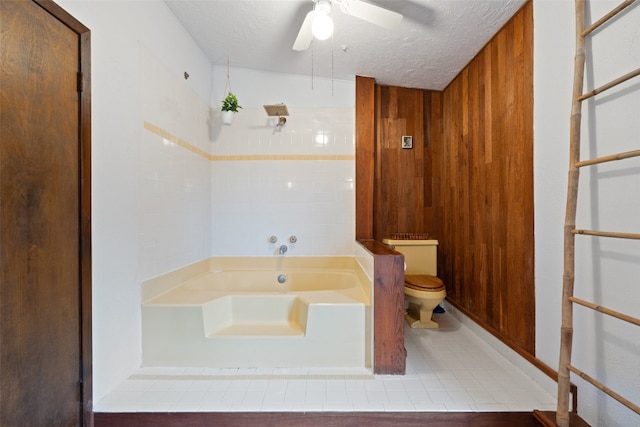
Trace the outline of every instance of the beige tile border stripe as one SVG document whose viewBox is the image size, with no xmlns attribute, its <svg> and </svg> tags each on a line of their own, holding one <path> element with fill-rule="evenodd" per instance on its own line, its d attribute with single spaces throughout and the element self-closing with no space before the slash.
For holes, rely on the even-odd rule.
<svg viewBox="0 0 640 427">
<path fill-rule="evenodd" d="M 149 131 L 190 151 L 207 159 L 211 160 L 212 156 L 208 153 L 181 139 L 150 123 L 145 121 L 144 124 L 144 128 Z"/>
<path fill-rule="evenodd" d="M 180 138 L 173 135 L 157 126 L 145 121 L 144 126 L 145 129 L 171 142 L 211 161 L 236 161 L 275 160 L 355 160 L 355 155 L 311 155 L 297 154 L 287 155 L 283 154 L 269 155 L 212 155 Z"/>
</svg>

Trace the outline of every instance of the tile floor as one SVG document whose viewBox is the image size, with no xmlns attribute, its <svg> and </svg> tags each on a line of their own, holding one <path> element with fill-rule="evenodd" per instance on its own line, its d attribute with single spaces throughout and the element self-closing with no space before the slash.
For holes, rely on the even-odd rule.
<svg viewBox="0 0 640 427">
<path fill-rule="evenodd" d="M 231 411 L 249 412 L 260 411 L 510 411 L 555 410 L 556 401 L 554 397 L 450 314 L 433 315 L 440 325 L 440 330 L 422 330 L 406 328 L 407 371 L 405 376 L 374 375 L 367 369 L 218 369 L 192 368 L 142 368 L 94 405 L 94 412 L 164 412 Z"/>
</svg>

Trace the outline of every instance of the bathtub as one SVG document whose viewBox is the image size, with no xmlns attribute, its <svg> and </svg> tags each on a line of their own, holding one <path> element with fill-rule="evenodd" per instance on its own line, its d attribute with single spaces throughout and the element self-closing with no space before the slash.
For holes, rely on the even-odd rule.
<svg viewBox="0 0 640 427">
<path fill-rule="evenodd" d="M 372 358 L 371 295 L 372 281 L 354 257 L 215 257 L 144 282 L 142 286 L 142 334 L 143 366 L 174 366 L 235 368 L 304 367 L 370 367 Z"/>
</svg>

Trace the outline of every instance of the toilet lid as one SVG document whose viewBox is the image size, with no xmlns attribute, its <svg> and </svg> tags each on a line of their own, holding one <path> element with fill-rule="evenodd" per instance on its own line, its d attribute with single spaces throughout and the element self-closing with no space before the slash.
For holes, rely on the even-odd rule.
<svg viewBox="0 0 640 427">
<path fill-rule="evenodd" d="M 430 292 L 439 291 L 445 289 L 443 282 L 438 278 L 434 276 L 426 275 L 405 275 L 405 286 L 409 288 L 421 291 L 432 291 Z"/>
</svg>

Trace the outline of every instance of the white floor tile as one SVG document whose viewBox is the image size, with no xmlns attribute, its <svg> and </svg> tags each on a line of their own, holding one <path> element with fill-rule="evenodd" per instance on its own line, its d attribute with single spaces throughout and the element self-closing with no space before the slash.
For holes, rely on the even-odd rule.
<svg viewBox="0 0 640 427">
<path fill-rule="evenodd" d="M 471 396 L 467 391 L 463 390 L 447 390 L 447 392 L 451 398 L 452 402 L 461 403 L 475 403 L 474 399 Z"/>
<path fill-rule="evenodd" d="M 349 402 L 328 402 L 324 404 L 323 405 L 323 410 L 329 412 L 351 412 L 355 409 L 353 403 Z"/>
<path fill-rule="evenodd" d="M 393 403 L 398 402 L 411 403 L 411 401 L 408 392 L 404 390 L 388 390 L 387 394 L 389 401 Z"/>
<path fill-rule="evenodd" d="M 475 404 L 493 404 L 497 403 L 494 398 L 490 395 L 488 391 L 483 389 L 467 389 L 468 394 L 472 399 Z"/>
<path fill-rule="evenodd" d="M 290 410 L 296 412 L 320 412 L 324 410 L 324 402 L 305 402 L 298 404 L 293 404 Z"/>
<path fill-rule="evenodd" d="M 451 315 L 445 313 L 436 316 L 441 328 L 437 330 L 421 330 L 406 328 L 407 370 L 405 376 L 373 375 L 368 368 L 241 368 L 196 368 L 148 367 L 139 369 L 135 374 L 94 405 L 94 412 L 172 411 L 176 412 L 195 411 L 403 411 L 508 411 L 555 410 L 556 400 L 538 384 L 493 349 Z"/>
<path fill-rule="evenodd" d="M 388 400 L 387 392 L 383 390 L 368 390 L 367 393 L 367 397 L 369 402 L 374 403 L 378 403 L 382 404 L 389 401 Z"/>
<path fill-rule="evenodd" d="M 347 391 L 348 398 L 350 401 L 355 403 L 368 402 L 368 396 L 367 392 L 363 389 L 359 390 L 355 390 Z"/>
<path fill-rule="evenodd" d="M 393 401 L 389 403 L 385 403 L 385 409 L 386 411 L 399 412 L 414 412 L 416 411 L 415 406 L 414 404 L 406 402 L 400 401 L 393 402 Z"/>
<path fill-rule="evenodd" d="M 409 401 L 410 401 L 415 404 L 432 403 L 431 399 L 427 391 L 423 389 L 421 390 L 410 390 L 408 391 L 408 395 Z"/>
<path fill-rule="evenodd" d="M 474 405 L 471 406 L 473 407 L 475 411 L 482 412 L 502 412 L 509 411 L 508 406 L 505 404 L 493 403 L 478 403 Z"/>
<path fill-rule="evenodd" d="M 402 384 L 405 390 L 409 392 L 413 391 L 414 390 L 424 390 L 424 387 L 422 383 L 423 382 L 416 378 L 412 378 L 410 379 L 406 379 L 402 380 Z"/>
<path fill-rule="evenodd" d="M 452 403 L 452 399 L 447 390 L 442 389 L 444 390 L 428 390 L 427 392 L 432 402 L 437 403 Z"/>
<path fill-rule="evenodd" d="M 383 405 L 381 405 L 378 403 L 374 403 L 367 401 L 361 401 L 355 402 L 353 404 L 354 411 L 359 412 L 381 412 L 385 410 Z"/>
<path fill-rule="evenodd" d="M 425 412 L 443 412 L 447 411 L 447 409 L 443 403 L 436 403 L 430 402 L 432 403 L 418 403 L 414 405 L 416 411 Z"/>
<path fill-rule="evenodd" d="M 399 379 L 395 381 L 384 381 L 384 388 L 387 392 L 400 391 L 404 391 L 405 389 L 403 384 L 401 380 Z"/>
<path fill-rule="evenodd" d="M 444 404 L 447 410 L 447 411 L 458 412 L 473 412 L 474 408 L 469 403 L 451 402 L 450 403 L 446 403 Z"/>
<path fill-rule="evenodd" d="M 264 399 L 265 395 L 265 390 L 247 390 L 244 394 L 242 400 L 242 404 L 246 406 L 257 406 L 259 407 L 262 403 Z"/>
<path fill-rule="evenodd" d="M 304 398 L 306 403 L 317 403 L 322 404 L 326 402 L 326 390 L 322 389 L 312 389 L 307 390 Z"/>
</svg>

